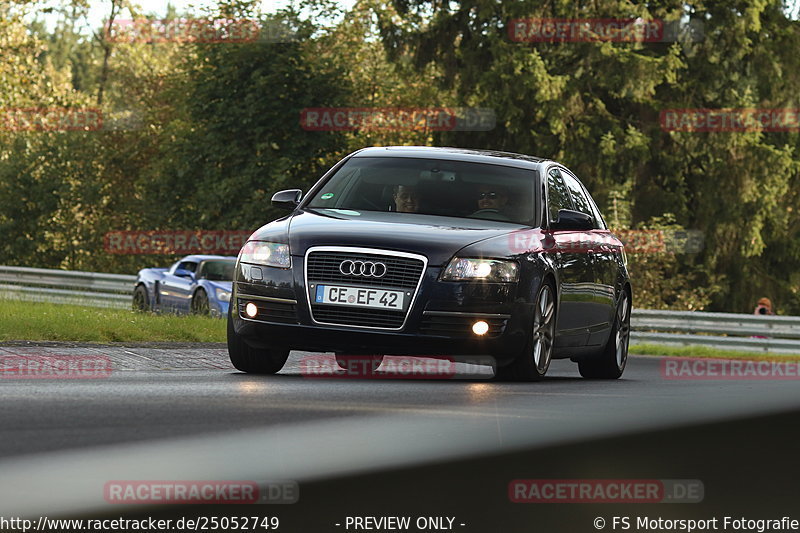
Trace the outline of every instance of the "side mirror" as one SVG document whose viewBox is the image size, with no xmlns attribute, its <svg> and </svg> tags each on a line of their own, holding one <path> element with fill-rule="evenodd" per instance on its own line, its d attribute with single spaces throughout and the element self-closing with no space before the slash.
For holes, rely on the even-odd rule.
<svg viewBox="0 0 800 533">
<path fill-rule="evenodd" d="M 556 222 L 552 222 L 550 226 L 553 231 L 566 230 L 590 230 L 594 228 L 594 223 L 593 219 L 590 215 L 580 212 L 572 210 L 561 209 L 558 214 L 558 218 Z"/>
<path fill-rule="evenodd" d="M 176 269 L 174 273 L 175 276 L 184 278 L 193 279 L 195 278 L 195 274 L 192 272 L 188 270 L 182 269 Z"/>
<path fill-rule="evenodd" d="M 272 205 L 278 207 L 286 209 L 294 209 L 299 204 L 303 194 L 300 189 L 293 189 L 289 190 L 285 190 L 275 193 L 272 197 L 271 201 Z"/>
</svg>

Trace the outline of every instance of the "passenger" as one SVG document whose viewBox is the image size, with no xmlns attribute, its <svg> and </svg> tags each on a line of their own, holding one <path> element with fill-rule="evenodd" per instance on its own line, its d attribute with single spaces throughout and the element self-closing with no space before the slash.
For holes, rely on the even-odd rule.
<svg viewBox="0 0 800 533">
<path fill-rule="evenodd" d="M 397 212 L 410 213 L 415 213 L 419 212 L 419 194 L 415 186 L 403 185 L 394 186 L 393 198 Z"/>
</svg>

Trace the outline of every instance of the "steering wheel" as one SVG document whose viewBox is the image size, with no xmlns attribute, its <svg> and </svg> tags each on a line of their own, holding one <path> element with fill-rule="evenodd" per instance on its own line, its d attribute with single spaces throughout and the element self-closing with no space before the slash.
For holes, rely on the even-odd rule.
<svg viewBox="0 0 800 533">
<path fill-rule="evenodd" d="M 503 221 L 511 221 L 511 218 L 506 215 L 502 213 L 497 209 L 489 208 L 481 209 L 471 214 L 469 218 L 475 218 L 496 220 Z"/>
</svg>

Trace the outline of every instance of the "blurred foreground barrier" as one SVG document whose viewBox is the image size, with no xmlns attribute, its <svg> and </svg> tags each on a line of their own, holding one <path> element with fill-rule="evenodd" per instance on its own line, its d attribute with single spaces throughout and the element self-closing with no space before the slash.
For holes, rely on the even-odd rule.
<svg viewBox="0 0 800 533">
<path fill-rule="evenodd" d="M 681 311 L 666 311 L 635 309 L 632 313 L 632 344 L 659 344 L 675 346 L 699 345 L 719 349 L 759 352 L 766 354 L 800 354 L 800 317 Z"/>
<path fill-rule="evenodd" d="M 107 308 L 132 308 L 132 293 L 136 276 L 50 269 L 45 269 L 9 266 L 0 266 L 0 298 L 55 303 L 64 303 Z"/>
</svg>

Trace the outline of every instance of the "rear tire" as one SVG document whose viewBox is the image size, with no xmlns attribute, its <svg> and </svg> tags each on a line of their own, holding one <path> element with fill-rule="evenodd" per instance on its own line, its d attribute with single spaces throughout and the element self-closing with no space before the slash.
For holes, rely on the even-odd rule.
<svg viewBox="0 0 800 533">
<path fill-rule="evenodd" d="M 150 310 L 149 299 L 146 288 L 140 284 L 135 289 L 133 295 L 132 307 L 134 311 L 141 312 L 145 312 Z"/>
<path fill-rule="evenodd" d="M 530 337 L 524 352 L 509 365 L 495 368 L 495 379 L 501 381 L 538 381 L 542 379 L 547 371 L 551 362 L 555 337 L 556 315 L 556 301 L 554 285 L 549 279 L 543 283 L 539 289 L 535 301 L 534 318 Z"/>
<path fill-rule="evenodd" d="M 378 369 L 382 362 L 384 357 L 383 355 L 377 355 L 355 356 L 351 355 L 335 354 L 336 361 L 340 368 L 346 370 L 348 374 L 355 375 L 371 375 Z"/>
<path fill-rule="evenodd" d="M 630 336 L 630 300 L 627 292 L 623 291 L 622 296 L 616 310 L 614 326 L 604 349 L 600 356 L 578 360 L 579 370 L 582 377 L 593 379 L 618 379 L 623 373 L 626 366 Z"/>
<path fill-rule="evenodd" d="M 274 374 L 281 370 L 287 361 L 289 353 L 289 349 L 283 350 L 257 349 L 250 346 L 242 340 L 240 336 L 234 331 L 232 319 L 229 316 L 227 327 L 227 344 L 230 361 L 236 369 L 246 373 L 261 374 Z"/>
</svg>

